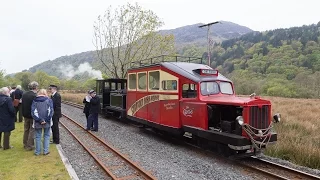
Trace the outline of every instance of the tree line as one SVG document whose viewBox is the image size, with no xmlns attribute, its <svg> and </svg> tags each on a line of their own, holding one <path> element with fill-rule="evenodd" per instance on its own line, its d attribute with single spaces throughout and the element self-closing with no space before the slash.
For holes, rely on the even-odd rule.
<svg viewBox="0 0 320 180">
<path fill-rule="evenodd" d="M 86 91 L 92 89 L 96 86 L 96 78 L 84 79 L 77 80 L 75 79 L 59 79 L 55 76 L 51 76 L 46 73 L 42 71 L 37 71 L 34 73 L 26 71 L 17 73 L 13 76 L 8 75 L 4 76 L 4 70 L 0 70 L 0 87 L 8 86 L 12 87 L 14 86 L 21 85 L 24 90 L 28 90 L 28 85 L 31 81 L 35 81 L 39 83 L 40 88 L 48 88 L 50 84 L 52 84 L 57 85 L 60 90 L 75 90 Z M 104 75 L 103 74 L 104 78 L 108 78 Z"/>
</svg>

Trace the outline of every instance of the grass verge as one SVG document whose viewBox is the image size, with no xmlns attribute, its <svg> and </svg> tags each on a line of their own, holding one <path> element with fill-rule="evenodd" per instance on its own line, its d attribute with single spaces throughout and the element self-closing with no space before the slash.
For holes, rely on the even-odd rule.
<svg viewBox="0 0 320 180">
<path fill-rule="evenodd" d="M 50 144 L 50 154 L 46 156 L 41 155 L 39 156 L 35 156 L 33 151 L 25 151 L 23 147 L 23 123 L 16 123 L 16 129 L 11 132 L 10 141 L 10 145 L 15 147 L 11 149 L 7 150 L 0 149 L 0 179 L 11 180 L 38 180 L 42 179 L 55 180 L 66 180 L 70 178 L 66 169 L 61 159 L 57 150 L 56 145 Z"/>
</svg>

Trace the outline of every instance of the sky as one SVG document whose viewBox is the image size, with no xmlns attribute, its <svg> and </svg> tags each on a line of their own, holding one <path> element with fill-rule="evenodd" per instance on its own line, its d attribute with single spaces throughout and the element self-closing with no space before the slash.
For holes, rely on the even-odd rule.
<svg viewBox="0 0 320 180">
<path fill-rule="evenodd" d="M 136 2 L 145 9 L 152 10 L 166 24 L 160 29 L 172 29 L 186 25 L 201 23 L 207 23 L 220 20 L 233 22 L 250 28 L 257 31 L 262 31 L 297 26 L 308 25 L 320 22 L 320 16 L 319 12 L 320 2 L 316 0 L 291 1 L 283 0 L 266 0 L 262 1 L 254 0 L 226 0 L 222 1 L 204 0 L 92 0 L 56 0 L 52 1 L 40 0 L 14 0 L 6 1 L 2 0 L 0 4 L 0 69 L 4 69 L 7 74 L 22 71 L 42 62 L 60 57 L 66 55 L 70 55 L 95 49 L 92 42 L 93 38 L 93 23 L 110 5 L 115 8 L 128 2 L 132 3 Z"/>
</svg>

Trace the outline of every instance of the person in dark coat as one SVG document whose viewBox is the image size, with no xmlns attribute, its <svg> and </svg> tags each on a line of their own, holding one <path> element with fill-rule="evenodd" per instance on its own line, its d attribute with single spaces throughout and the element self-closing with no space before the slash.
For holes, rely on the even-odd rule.
<svg viewBox="0 0 320 180">
<path fill-rule="evenodd" d="M 89 97 L 90 95 L 88 90 L 88 93 L 84 99 L 83 98 L 83 102 L 85 105 L 83 111 L 83 113 L 85 113 L 86 118 L 88 124 L 88 119 L 90 112 L 89 114 L 90 108 L 90 100 L 91 98 Z M 93 129 L 93 122 L 90 128 L 91 129 Z"/>
<path fill-rule="evenodd" d="M 61 109 L 61 97 L 59 93 L 57 91 L 57 86 L 55 85 L 50 85 L 49 88 L 51 91 L 51 98 L 53 102 L 54 114 L 52 118 L 53 124 L 51 128 L 52 128 L 53 143 L 55 144 L 59 144 L 60 140 L 59 131 L 59 118 L 63 117 L 62 116 Z"/>
<path fill-rule="evenodd" d="M 12 92 L 10 96 L 11 96 L 12 100 L 15 101 L 15 100 L 19 102 L 20 103 L 16 106 L 15 107 L 15 111 L 16 113 L 15 118 L 15 122 L 17 122 L 18 121 L 17 114 L 18 112 L 19 117 L 19 122 L 22 122 L 23 119 L 22 114 L 22 107 L 21 102 L 23 101 L 21 101 L 23 93 L 22 89 L 21 91 L 21 87 L 22 86 L 18 85 L 17 86 L 13 92 Z"/>
<path fill-rule="evenodd" d="M 15 129 L 15 121 L 14 123 L 15 114 L 14 105 L 13 107 L 12 99 L 9 97 L 10 95 L 9 89 L 6 87 L 4 87 L 0 89 L 0 133 L 4 132 L 3 144 L 3 148 L 4 150 L 12 148 L 12 146 L 10 146 L 10 139 L 11 131 Z M 0 146 L 1 144 L 1 136 L 0 138 Z"/>
<path fill-rule="evenodd" d="M 37 82 L 33 81 L 34 82 L 29 83 L 28 88 L 29 86 L 29 91 L 24 92 L 22 96 L 22 112 L 24 119 L 24 129 L 23 142 L 25 150 L 30 151 L 34 148 L 34 133 L 35 131 L 33 127 L 32 128 L 33 122 L 33 118 L 31 114 L 31 108 L 33 100 L 35 99 L 37 95 L 36 93 L 38 89 L 39 84 Z"/>
<path fill-rule="evenodd" d="M 94 90 L 90 90 L 89 92 L 90 96 L 89 95 L 90 103 L 90 107 L 88 121 L 86 130 L 90 130 L 90 127 L 93 121 L 93 127 L 92 131 L 98 131 L 98 114 L 100 110 L 100 99 L 97 95 L 96 97 L 96 92 Z"/>
</svg>

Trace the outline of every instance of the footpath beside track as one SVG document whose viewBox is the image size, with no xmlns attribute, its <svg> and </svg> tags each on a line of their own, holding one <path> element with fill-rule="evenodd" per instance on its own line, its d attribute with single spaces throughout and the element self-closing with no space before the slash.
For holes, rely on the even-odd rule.
<svg viewBox="0 0 320 180">
<path fill-rule="evenodd" d="M 136 163 L 131 161 L 130 159 L 102 140 L 93 133 L 88 131 L 84 128 L 78 123 L 66 115 L 64 113 L 63 116 L 60 120 L 60 124 L 71 134 L 92 157 L 97 163 L 112 179 L 117 180 L 133 179 L 138 180 L 138 179 L 155 180 L 156 178 L 151 175 L 151 173 L 144 170 Z"/>
<path fill-rule="evenodd" d="M 286 180 L 295 179 L 301 179 L 305 180 L 312 179 L 318 179 L 320 180 L 320 177 L 309 173 L 305 172 L 289 167 L 276 163 L 266 160 L 258 158 L 254 156 L 240 160 L 234 160 L 232 161 L 242 167 L 246 170 L 250 172 L 253 172 L 262 176 L 274 179 L 282 179 Z M 84 106 L 82 105 L 66 101 L 62 101 L 64 103 L 71 106 L 82 109 Z M 93 133 L 89 132 L 90 134 L 94 135 Z M 189 146 L 193 146 L 195 145 L 191 145 Z M 80 126 L 79 123 L 78 126 Z"/>
</svg>

